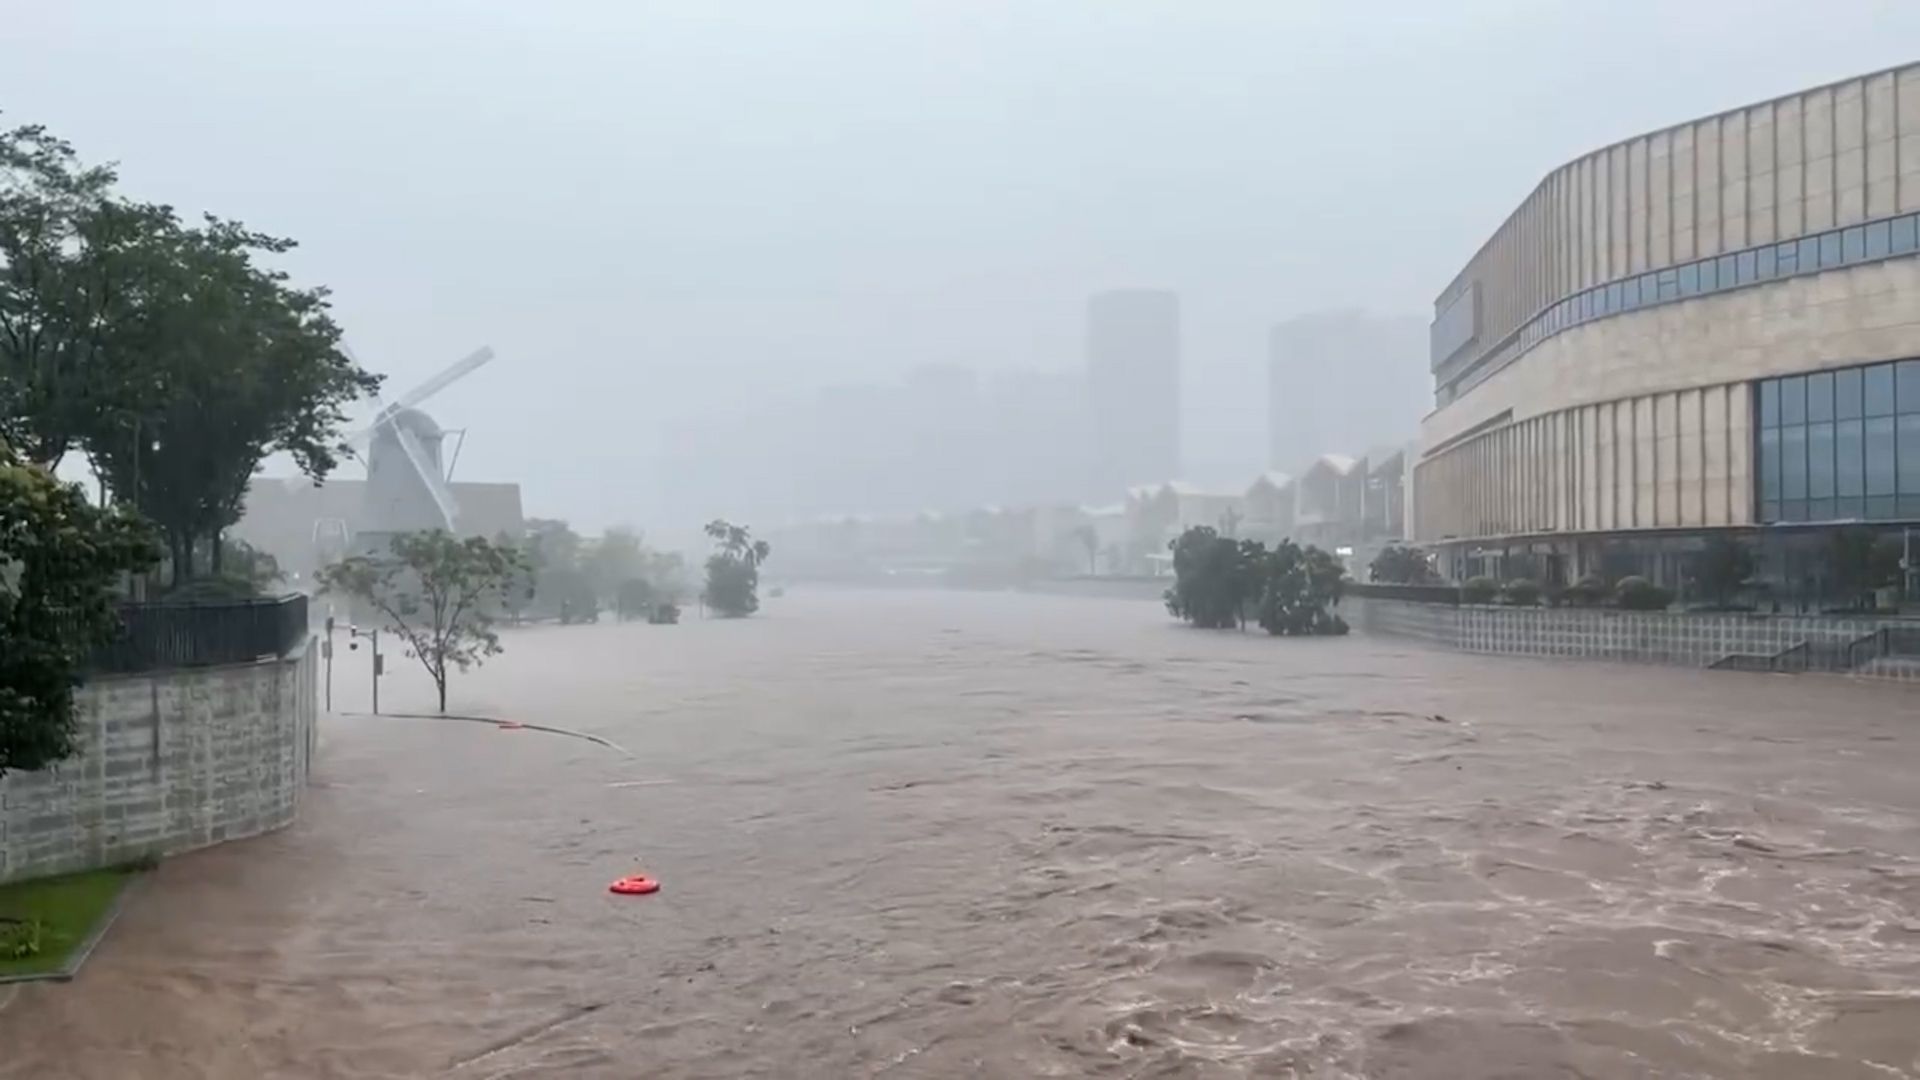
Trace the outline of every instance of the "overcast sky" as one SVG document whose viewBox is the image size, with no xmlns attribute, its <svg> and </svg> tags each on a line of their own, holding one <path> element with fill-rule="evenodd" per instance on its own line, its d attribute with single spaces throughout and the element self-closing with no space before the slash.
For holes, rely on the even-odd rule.
<svg viewBox="0 0 1920 1080">
<path fill-rule="evenodd" d="M 1920 4 L 1904 0 L 1476 0 L 1294 3 L 1281 0 L 590 0 L 0 0 L 0 105 L 6 123 L 46 122 L 93 159 L 118 159 L 129 193 L 235 217 L 303 243 L 290 266 L 303 281 L 331 285 L 354 351 L 398 392 L 484 342 L 501 358 L 432 403 L 444 425 L 471 427 L 461 478 L 522 480 L 529 511 L 598 525 L 704 511 L 653 497 L 664 418 L 703 416 L 724 425 L 734 403 L 936 363 L 1063 369 L 1079 365 L 1085 294 L 1118 285 L 1177 288 L 1187 305 L 1187 456 L 1206 461 L 1263 459 L 1265 327 L 1286 316 L 1333 306 L 1419 312 L 1547 169 L 1602 143 L 1705 113 L 1910 60 L 1920 48 Z"/>
</svg>

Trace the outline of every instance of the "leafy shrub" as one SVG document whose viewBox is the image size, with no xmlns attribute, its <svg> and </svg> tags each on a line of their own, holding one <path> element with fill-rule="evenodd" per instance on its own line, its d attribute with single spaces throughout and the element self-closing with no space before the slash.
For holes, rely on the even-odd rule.
<svg viewBox="0 0 1920 1080">
<path fill-rule="evenodd" d="M 1615 590 L 1616 604 L 1623 609 L 1643 611 L 1665 610 L 1673 601 L 1673 591 L 1657 585 L 1640 576 L 1628 576 L 1617 582 Z"/>
<path fill-rule="evenodd" d="M 1470 604 L 1484 604 L 1491 603 L 1499 592 L 1499 583 L 1491 577 L 1478 576 L 1465 581 L 1461 588 L 1461 601 Z"/>
<path fill-rule="evenodd" d="M 1588 574 L 1563 591 L 1562 600 L 1567 606 L 1586 607 L 1600 606 L 1612 593 L 1603 577 L 1597 574 Z"/>
<path fill-rule="evenodd" d="M 21 960 L 39 955 L 43 949 L 44 924 L 36 919 L 13 920 L 0 918 L 0 960 Z"/>
<path fill-rule="evenodd" d="M 1506 584 L 1501 595 L 1505 603 L 1512 606 L 1530 607 L 1539 604 L 1542 591 L 1540 585 L 1531 579 L 1519 578 Z"/>
</svg>

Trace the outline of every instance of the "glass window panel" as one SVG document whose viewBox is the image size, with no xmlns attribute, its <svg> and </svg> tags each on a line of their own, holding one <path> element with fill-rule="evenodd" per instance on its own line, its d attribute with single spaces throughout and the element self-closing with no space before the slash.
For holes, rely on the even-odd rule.
<svg viewBox="0 0 1920 1080">
<path fill-rule="evenodd" d="M 1868 418 L 1864 423 L 1865 488 L 1868 496 L 1891 495 L 1895 493 L 1895 436 L 1894 421 L 1892 417 Z"/>
<path fill-rule="evenodd" d="M 1834 500 L 1834 518 L 1843 520 L 1863 518 L 1864 512 L 1864 500 L 1857 497 L 1842 497 Z"/>
<path fill-rule="evenodd" d="M 1765 427 L 1777 426 L 1779 422 L 1779 391 L 1778 380 L 1766 380 L 1759 383 L 1759 400 L 1760 426 Z"/>
<path fill-rule="evenodd" d="M 1834 381 L 1831 373 L 1821 372 L 1806 376 L 1806 415 L 1809 422 L 1826 421 L 1834 418 L 1833 400 L 1834 396 Z"/>
<path fill-rule="evenodd" d="M 1865 257 L 1869 259 L 1883 258 L 1889 255 L 1891 227 L 1890 222 L 1883 221 L 1870 224 L 1865 227 Z"/>
<path fill-rule="evenodd" d="M 1845 229 L 1842 233 L 1842 261 L 1846 263 L 1858 262 L 1865 257 L 1865 251 L 1864 228 L 1859 225 Z"/>
<path fill-rule="evenodd" d="M 1819 259 L 1821 268 L 1826 269 L 1841 265 L 1841 241 L 1839 233 L 1834 232 L 1825 234 L 1819 237 Z"/>
<path fill-rule="evenodd" d="M 1604 314 L 1611 314 L 1624 310 L 1623 286 L 1618 282 L 1607 285 L 1604 294 Z"/>
<path fill-rule="evenodd" d="M 1819 269 L 1818 243 L 1818 237 L 1803 237 L 1798 242 L 1797 270 L 1802 274 L 1814 272 Z"/>
<path fill-rule="evenodd" d="M 1829 521 L 1835 519 L 1835 501 L 1829 498 L 1810 500 L 1808 504 L 1808 521 Z"/>
<path fill-rule="evenodd" d="M 1787 241 L 1776 246 L 1775 253 L 1777 273 L 1782 276 L 1792 275 L 1797 272 L 1797 257 L 1798 247 L 1796 241 Z"/>
<path fill-rule="evenodd" d="M 1890 252 L 1894 254 L 1904 254 L 1920 249 L 1920 215 L 1909 215 L 1894 220 L 1891 224 Z"/>
<path fill-rule="evenodd" d="M 1780 451 L 1781 455 L 1781 496 L 1788 500 L 1805 498 L 1807 492 L 1808 473 L 1807 464 L 1807 427 L 1803 425 L 1781 427 Z"/>
<path fill-rule="evenodd" d="M 1898 516 L 1902 518 L 1913 518 L 1920 517 L 1920 496 L 1903 496 L 1899 498 Z"/>
<path fill-rule="evenodd" d="M 1658 294 L 1655 274 L 1645 274 L 1638 279 L 1640 288 L 1639 301 L 1642 307 L 1656 302 Z"/>
<path fill-rule="evenodd" d="M 1904 360 L 1897 365 L 1896 386 L 1896 413 L 1920 413 L 1920 360 Z"/>
<path fill-rule="evenodd" d="M 1780 430 L 1776 428 L 1764 428 L 1759 432 L 1761 465 L 1761 495 L 1763 499 L 1773 500 L 1779 498 L 1780 486 Z"/>
<path fill-rule="evenodd" d="M 1805 402 L 1805 377 L 1801 376 L 1779 378 L 1780 394 L 1780 421 L 1783 425 L 1803 423 L 1806 419 Z"/>
<path fill-rule="evenodd" d="M 1835 454 L 1836 476 L 1835 493 L 1841 496 L 1858 496 L 1864 493 L 1864 470 L 1862 421 L 1856 419 L 1838 421 L 1835 426 Z"/>
<path fill-rule="evenodd" d="M 1737 253 L 1735 257 L 1735 270 L 1736 284 L 1748 284 L 1756 281 L 1755 260 L 1755 253 L 1749 250 Z"/>
<path fill-rule="evenodd" d="M 1622 310 L 1630 310 L 1638 307 L 1641 303 L 1640 284 L 1640 278 L 1632 278 L 1621 283 Z"/>
<path fill-rule="evenodd" d="M 1885 520 L 1894 518 L 1896 513 L 1896 501 L 1892 496 L 1887 497 L 1869 498 L 1865 500 L 1865 510 L 1864 517 L 1868 520 Z"/>
<path fill-rule="evenodd" d="M 1920 495 L 1920 414 L 1898 416 L 1896 423 L 1897 429 L 1897 472 L 1898 490 L 1901 495 Z"/>
<path fill-rule="evenodd" d="M 1834 373 L 1834 384 L 1835 416 L 1839 419 L 1857 418 L 1862 415 L 1861 406 L 1861 384 L 1862 380 L 1860 368 L 1841 369 Z"/>
<path fill-rule="evenodd" d="M 1776 522 L 1780 520 L 1780 507 L 1778 501 L 1762 501 L 1760 515 L 1762 523 Z"/>
<path fill-rule="evenodd" d="M 1697 265 L 1689 264 L 1678 269 L 1678 285 L 1679 295 L 1686 297 L 1697 295 L 1700 291 L 1699 269 Z"/>
<path fill-rule="evenodd" d="M 1803 522 L 1807 520 L 1807 507 L 1804 500 L 1787 500 L 1782 503 L 1780 520 L 1790 522 Z"/>
<path fill-rule="evenodd" d="M 1864 415 L 1869 416 L 1891 415 L 1894 411 L 1894 369 L 1892 364 L 1881 364 L 1865 368 L 1863 374 Z"/>
<path fill-rule="evenodd" d="M 1734 268 L 1734 255 L 1724 255 L 1717 258 L 1717 273 L 1720 288 L 1725 289 L 1734 287 L 1737 283 Z"/>
<path fill-rule="evenodd" d="M 1712 259 L 1706 259 L 1697 264 L 1697 268 L 1702 292 L 1712 292 L 1717 290 L 1720 286 L 1717 273 L 1717 261 Z"/>
<path fill-rule="evenodd" d="M 1835 493 L 1835 437 L 1834 424 L 1830 423 L 1811 423 L 1807 427 L 1807 446 L 1808 464 L 1807 495 L 1813 498 L 1831 498 Z"/>
<path fill-rule="evenodd" d="M 1775 249 L 1771 247 L 1766 247 L 1757 250 L 1754 254 L 1755 258 L 1755 269 L 1756 277 L 1761 280 L 1772 279 L 1775 275 Z"/>
<path fill-rule="evenodd" d="M 1663 301 L 1675 299 L 1679 296 L 1678 274 L 1676 270 L 1668 269 L 1658 273 L 1656 277 L 1656 285 L 1658 298 Z"/>
</svg>

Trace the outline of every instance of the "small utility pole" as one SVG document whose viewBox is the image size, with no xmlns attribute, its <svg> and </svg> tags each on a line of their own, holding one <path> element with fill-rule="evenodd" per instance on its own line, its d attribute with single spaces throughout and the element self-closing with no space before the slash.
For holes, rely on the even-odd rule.
<svg viewBox="0 0 1920 1080">
<path fill-rule="evenodd" d="M 324 683 L 325 687 L 325 711 L 331 713 L 331 688 L 333 661 L 335 620 L 330 612 L 325 619 L 325 639 L 322 643 L 321 651 L 325 669 Z"/>
<path fill-rule="evenodd" d="M 378 692 L 379 680 L 384 672 L 384 658 L 379 649 L 379 629 L 364 630 L 350 626 L 350 639 L 365 637 L 370 638 L 370 648 L 372 656 L 371 690 L 373 715 L 379 715 L 379 703 Z M 350 649 L 357 649 L 357 641 L 350 641 Z"/>
</svg>

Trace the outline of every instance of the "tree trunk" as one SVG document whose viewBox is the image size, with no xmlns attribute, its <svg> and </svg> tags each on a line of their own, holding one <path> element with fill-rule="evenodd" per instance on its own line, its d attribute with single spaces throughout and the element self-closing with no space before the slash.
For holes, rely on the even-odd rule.
<svg viewBox="0 0 1920 1080">
<path fill-rule="evenodd" d="M 212 576 L 219 577 L 222 571 L 223 563 L 223 547 L 221 530 L 216 530 L 211 534 L 210 543 L 210 567 Z"/>
<path fill-rule="evenodd" d="M 438 699 L 439 712 L 443 714 L 446 712 L 446 676 L 443 672 L 436 675 L 436 684 Z"/>
</svg>

